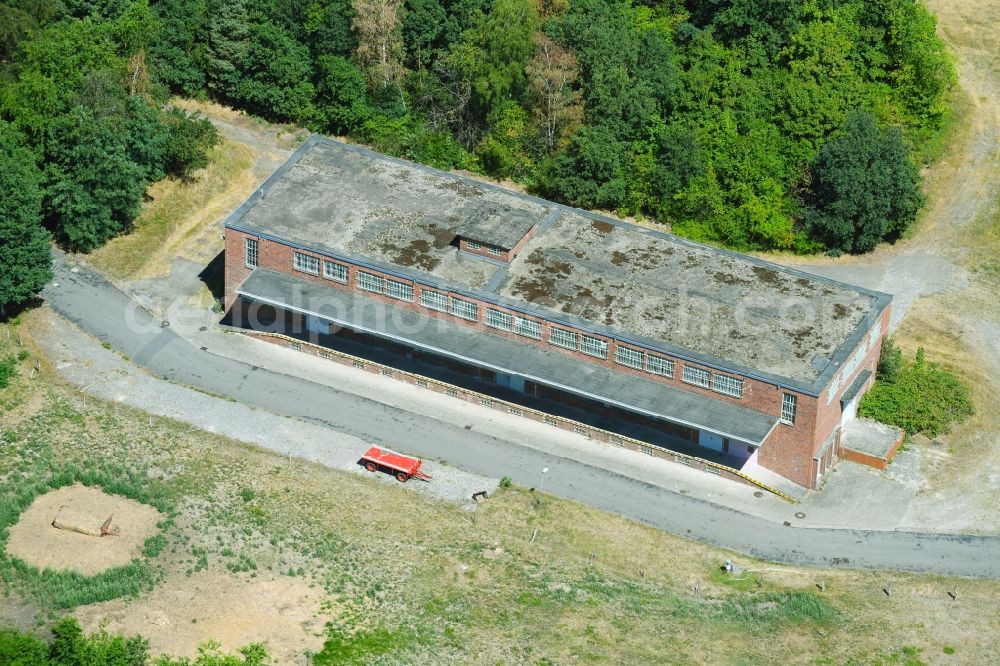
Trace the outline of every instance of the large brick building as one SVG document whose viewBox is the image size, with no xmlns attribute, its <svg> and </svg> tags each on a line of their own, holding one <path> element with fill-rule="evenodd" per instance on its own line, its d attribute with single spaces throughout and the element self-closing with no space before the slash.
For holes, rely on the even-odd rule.
<svg viewBox="0 0 1000 666">
<path fill-rule="evenodd" d="M 279 326 L 301 325 L 307 333 L 346 330 L 477 370 L 500 386 L 533 395 L 563 395 L 598 408 L 608 407 L 660 426 L 685 442 L 765 467 L 803 486 L 814 487 L 836 458 L 842 425 L 854 417 L 858 398 L 870 385 L 889 318 L 891 297 L 529 196 L 314 136 L 225 222 L 225 307 L 244 327 L 254 327 L 262 310 L 280 311 Z"/>
</svg>

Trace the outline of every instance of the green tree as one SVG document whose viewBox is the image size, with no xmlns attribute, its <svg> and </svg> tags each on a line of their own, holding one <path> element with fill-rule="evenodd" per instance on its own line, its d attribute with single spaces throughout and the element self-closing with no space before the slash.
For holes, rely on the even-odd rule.
<svg viewBox="0 0 1000 666">
<path fill-rule="evenodd" d="M 625 145 L 604 125 L 596 126 L 585 125 L 571 140 L 569 149 L 556 157 L 552 165 L 548 183 L 556 195 L 574 205 L 586 207 L 616 208 L 624 202 L 626 190 L 624 171 L 627 150 Z"/>
<path fill-rule="evenodd" d="M 243 59 L 235 65 L 238 72 L 238 82 L 228 93 L 252 113 L 282 120 L 306 121 L 312 116 L 312 99 L 314 91 L 311 81 L 311 62 L 307 48 L 292 38 L 281 26 L 269 20 L 258 17 L 251 24 L 247 34 L 247 43 L 242 51 Z"/>
<path fill-rule="evenodd" d="M 447 17 L 444 5 L 438 0 L 406 0 L 404 17 L 402 27 L 402 35 L 409 57 L 410 65 L 415 68 L 427 66 L 433 58 L 436 50 L 443 46 Z"/>
<path fill-rule="evenodd" d="M 956 80 L 954 65 L 936 31 L 936 20 L 923 3 L 906 0 L 875 0 L 864 5 L 857 15 L 869 41 L 864 48 L 876 54 L 871 56 L 872 74 L 888 84 L 890 93 L 901 111 L 901 117 L 890 119 L 907 121 L 924 142 L 938 130 L 948 111 L 948 95 Z"/>
<path fill-rule="evenodd" d="M 246 0 L 207 0 L 206 11 L 209 17 L 206 33 L 205 56 L 206 84 L 209 92 L 222 101 L 236 99 L 236 90 L 242 78 L 242 63 L 246 60 L 249 47 L 250 19 Z"/>
<path fill-rule="evenodd" d="M 17 51 L 18 44 L 39 28 L 39 20 L 29 12 L 18 6 L 5 3 L 0 5 L 0 63 L 5 63 L 10 61 Z"/>
<path fill-rule="evenodd" d="M 316 108 L 317 125 L 326 131 L 342 134 L 358 130 L 372 114 L 367 95 L 367 89 L 364 74 L 353 62 L 341 56 L 327 55 L 317 59 Z"/>
<path fill-rule="evenodd" d="M 692 12 L 692 20 L 702 26 L 710 26 L 723 43 L 730 45 L 739 45 L 755 64 L 766 66 L 768 60 L 775 57 L 790 35 L 798 28 L 807 4 L 799 0 L 694 0 L 689 2 Z"/>
<path fill-rule="evenodd" d="M 690 186 L 694 178 L 705 172 L 705 159 L 694 130 L 678 126 L 670 126 L 663 129 L 657 136 L 654 149 L 655 164 L 650 174 L 650 193 L 653 198 L 652 208 L 665 220 L 673 218 L 673 200 L 678 193 Z"/>
<path fill-rule="evenodd" d="M 119 55 L 109 24 L 87 19 L 51 24 L 30 39 L 21 43 L 17 60 L 18 80 L 0 90 L 3 114 L 22 130 L 33 147 L 43 147 L 49 122 L 70 107 L 70 99 L 82 85 L 89 74 L 96 71 L 124 72 L 126 61 Z"/>
<path fill-rule="evenodd" d="M 149 49 L 150 70 L 154 79 L 163 84 L 172 92 L 193 97 L 206 88 L 204 39 L 207 34 L 209 22 L 206 0 L 159 0 L 153 7 L 154 17 L 158 24 L 157 29 L 158 37 Z"/>
<path fill-rule="evenodd" d="M 17 130 L 8 123 L 0 121 L 0 192 L 4 192 L 0 199 L 0 312 L 12 305 L 18 305 L 32 298 L 51 277 L 51 259 L 48 234 L 41 224 L 41 208 L 42 202 L 41 175 L 32 152 L 25 147 Z"/>
<path fill-rule="evenodd" d="M 327 0 L 323 2 L 313 2 L 308 6 L 304 24 L 305 42 L 314 58 L 318 58 L 324 55 L 337 55 L 345 57 L 351 56 L 357 47 L 357 42 L 351 26 L 355 16 L 354 10 L 349 0 Z"/>
<path fill-rule="evenodd" d="M 842 133 L 828 142 L 821 148 L 812 168 L 812 181 L 808 201 L 807 221 L 814 234 L 825 241 L 829 247 L 848 252 L 868 252 L 880 241 L 898 236 L 915 218 L 924 201 L 920 188 L 920 175 L 898 128 L 880 129 L 871 113 L 853 112 L 848 118 Z"/>
<path fill-rule="evenodd" d="M 519 105 L 511 100 L 496 109 L 490 120 L 491 129 L 477 147 L 476 154 L 482 164 L 488 171 L 501 177 L 523 180 L 533 173 L 534 165 L 533 149 L 537 142 L 537 133 L 527 112 Z"/>
<path fill-rule="evenodd" d="M 77 107 L 53 121 L 48 144 L 50 148 L 45 173 L 46 185 L 44 206 L 46 217 L 52 221 L 58 236 L 73 250 L 91 251 L 111 237 L 129 228 L 140 208 L 141 198 L 146 186 L 146 170 L 130 158 L 126 138 L 122 134 L 121 124 L 113 118 L 97 118 L 88 108 Z"/>
<path fill-rule="evenodd" d="M 892 336 L 885 336 L 881 342 L 880 358 L 877 370 L 877 380 L 889 383 L 894 383 L 900 376 L 904 367 L 902 351 L 895 343 Z M 922 347 L 921 349 L 921 362 L 922 360 Z"/>
<path fill-rule="evenodd" d="M 489 12 L 468 35 L 468 40 L 480 56 L 477 67 L 473 73 L 473 88 L 482 103 L 482 107 L 488 114 L 502 101 L 512 97 L 519 100 L 524 94 L 528 61 L 535 49 L 534 34 L 539 24 L 537 9 L 531 0 L 493 0 Z"/>
<path fill-rule="evenodd" d="M 193 172 L 208 165 L 208 153 L 220 140 L 219 133 L 211 122 L 196 112 L 189 115 L 183 109 L 171 108 L 162 115 L 167 129 L 167 138 L 163 156 L 164 170 L 168 175 L 185 180 L 190 179 Z"/>
<path fill-rule="evenodd" d="M 165 156 L 170 138 L 170 131 L 163 121 L 161 111 L 150 104 L 142 97 L 134 95 L 125 98 L 125 114 L 121 121 L 124 128 L 123 134 L 128 158 L 141 169 L 144 190 L 147 183 L 159 180 L 165 176 L 164 166 Z"/>
</svg>

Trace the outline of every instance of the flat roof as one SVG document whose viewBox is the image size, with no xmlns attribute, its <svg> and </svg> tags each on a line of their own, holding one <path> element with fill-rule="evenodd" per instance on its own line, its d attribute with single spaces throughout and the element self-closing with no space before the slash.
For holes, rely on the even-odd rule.
<svg viewBox="0 0 1000 666">
<path fill-rule="evenodd" d="M 464 238 L 491 244 L 505 250 L 511 250 L 539 221 L 536 212 L 512 207 L 506 204 L 500 204 L 493 202 L 485 202 L 469 216 L 468 220 L 459 227 L 459 235 Z"/>
<path fill-rule="evenodd" d="M 897 427 L 880 423 L 870 419 L 858 418 L 851 421 L 843 427 L 840 445 L 845 448 L 883 458 L 888 456 L 903 435 L 903 431 Z"/>
<path fill-rule="evenodd" d="M 672 235 L 500 188 L 474 179 L 403 161 L 314 135 L 227 220 L 226 226 L 449 290 L 723 370 L 818 395 L 891 301 L 891 296 L 823 278 L 752 257 L 695 243 Z M 456 239 L 466 229 L 494 229 L 498 239 L 515 233 L 536 224 L 539 230 L 509 266 L 458 251 Z"/>
<path fill-rule="evenodd" d="M 236 292 L 249 299 L 305 314 L 317 316 L 341 326 L 397 341 L 469 364 L 503 373 L 522 376 L 531 381 L 646 415 L 664 419 L 759 446 L 778 422 L 776 417 L 593 364 L 580 364 L 571 357 L 492 334 L 479 332 L 458 323 L 380 301 L 359 293 L 307 282 L 290 275 L 257 267 Z"/>
</svg>

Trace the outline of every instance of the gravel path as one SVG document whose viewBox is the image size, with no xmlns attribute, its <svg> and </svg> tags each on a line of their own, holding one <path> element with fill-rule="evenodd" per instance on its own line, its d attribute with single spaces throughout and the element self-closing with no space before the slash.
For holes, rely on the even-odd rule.
<svg viewBox="0 0 1000 666">
<path fill-rule="evenodd" d="M 260 446 L 280 454 L 292 456 L 391 484 L 400 483 L 386 474 L 370 474 L 357 464 L 359 456 L 372 443 L 354 436 L 267 412 L 158 379 L 144 372 L 76 327 L 47 310 L 42 310 L 37 341 L 62 376 L 79 387 L 84 393 L 189 423 L 207 431 Z M 435 478 L 431 483 L 411 481 L 404 487 L 436 498 L 471 503 L 471 494 L 481 490 L 494 491 L 497 485 L 497 480 L 427 460 L 424 469 Z"/>
<path fill-rule="evenodd" d="M 325 385 L 226 358 L 198 349 L 159 322 L 95 273 L 82 269 L 72 272 L 58 255 L 54 267 L 57 279 L 43 291 L 46 301 L 56 310 L 162 378 L 231 398 L 242 411 L 229 414 L 225 421 L 249 419 L 262 410 L 296 418 L 306 424 L 326 427 L 305 440 L 304 455 L 319 456 L 326 452 L 314 443 L 349 435 L 364 441 L 400 442 L 393 447 L 429 459 L 446 460 L 477 475 L 507 475 L 521 485 L 534 485 L 542 468 L 549 468 L 544 490 L 669 531 L 769 560 L 805 565 L 901 570 L 1000 578 L 1000 537 L 855 529 L 800 528 L 807 514 L 782 523 L 692 497 L 599 466 L 588 456 L 563 457 L 548 449 L 506 440 L 503 432 L 486 432 L 456 426 L 420 412 L 411 413 Z M 92 364 L 80 369 L 76 379 L 106 377 L 97 390 L 122 401 L 132 400 L 146 389 L 142 376 L 130 383 L 128 369 L 112 366 L 97 374 Z M 198 414 L 199 405 L 180 404 L 172 386 L 162 397 L 154 390 L 146 396 L 153 409 L 175 417 L 190 408 Z M 54 323 L 44 336 L 50 338 L 50 354 L 73 364 L 73 354 L 61 354 L 60 339 L 72 334 Z M 255 433 L 244 434 L 252 441 L 271 425 L 262 423 Z M 281 441 L 270 445 L 280 451 L 288 450 Z M 646 463 L 644 473 L 653 473 L 656 466 Z M 73 366 L 63 366 L 63 372 L 72 373 Z M 474 410 L 463 404 L 472 420 Z M 210 426 L 232 428 L 227 422 Z M 211 425 L 212 412 L 203 417 Z"/>
</svg>

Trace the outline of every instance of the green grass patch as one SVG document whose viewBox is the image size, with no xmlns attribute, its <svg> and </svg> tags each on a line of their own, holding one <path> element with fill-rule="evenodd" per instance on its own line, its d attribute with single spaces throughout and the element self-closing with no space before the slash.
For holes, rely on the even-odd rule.
<svg viewBox="0 0 1000 666">
<path fill-rule="evenodd" d="M 963 421 L 974 413 L 969 387 L 962 382 L 956 374 L 925 359 L 923 348 L 918 349 L 913 361 L 906 360 L 890 338 L 884 340 L 877 381 L 871 390 L 862 400 L 859 406 L 859 415 L 902 428 L 909 435 L 920 433 L 933 437 L 947 431 L 952 424 Z"/>
<path fill-rule="evenodd" d="M 377 657 L 392 653 L 405 654 L 405 648 L 416 641 L 416 635 L 407 630 L 397 630 L 391 631 L 385 628 L 379 628 L 369 631 L 364 631 L 348 635 L 331 630 L 330 636 L 324 644 L 323 649 L 312 658 L 312 666 L 326 666 L 370 663 Z"/>
<path fill-rule="evenodd" d="M 717 619 L 740 626 L 749 630 L 772 629 L 781 624 L 802 622 L 827 623 L 837 616 L 835 609 L 819 596 L 811 592 L 797 591 L 783 591 L 752 594 L 735 595 L 726 599 L 717 614 Z"/>
<path fill-rule="evenodd" d="M 8 356 L 0 360 L 0 389 L 7 388 L 9 385 L 11 380 L 16 374 L 17 358 L 14 356 Z"/>
</svg>

